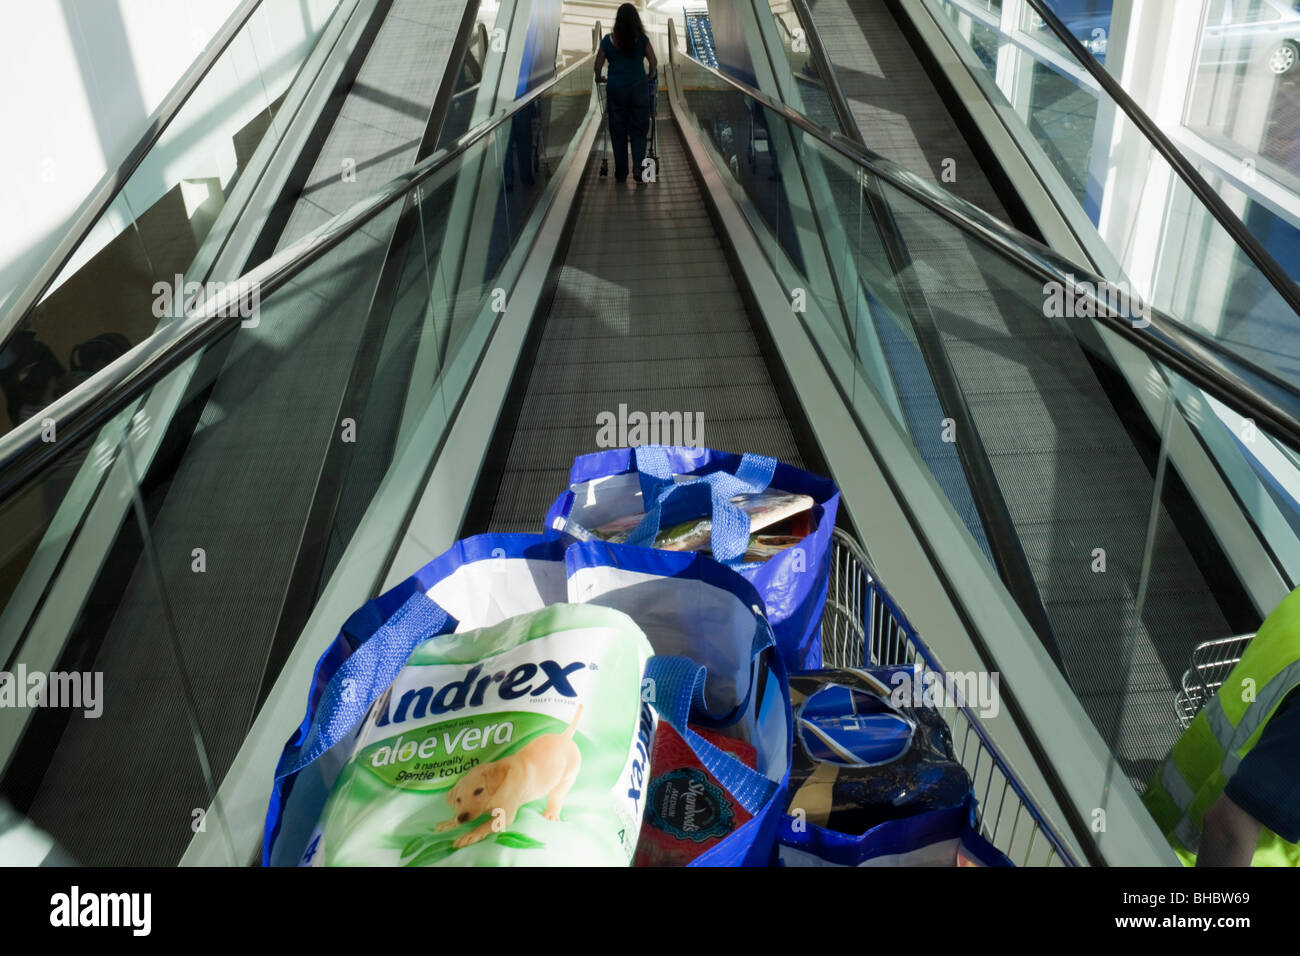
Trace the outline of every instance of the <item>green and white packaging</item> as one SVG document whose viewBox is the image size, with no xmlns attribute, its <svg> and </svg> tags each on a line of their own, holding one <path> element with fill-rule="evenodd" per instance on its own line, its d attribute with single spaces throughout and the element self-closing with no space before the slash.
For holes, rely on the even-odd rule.
<svg viewBox="0 0 1300 956">
<path fill-rule="evenodd" d="M 316 865 L 402 865 L 425 866 L 500 865 L 629 865 L 639 834 L 655 715 L 641 693 L 642 673 L 652 650 L 642 630 L 624 613 L 599 606 L 558 604 L 478 630 L 436 637 L 419 645 L 388 691 L 372 705 L 356 738 L 355 749 L 334 784 L 306 856 Z"/>
</svg>

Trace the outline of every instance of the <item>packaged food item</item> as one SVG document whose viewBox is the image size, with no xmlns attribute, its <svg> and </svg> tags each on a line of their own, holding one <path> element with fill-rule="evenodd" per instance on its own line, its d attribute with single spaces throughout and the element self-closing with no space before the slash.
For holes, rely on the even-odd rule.
<svg viewBox="0 0 1300 956">
<path fill-rule="evenodd" d="M 804 539 L 805 535 L 801 534 L 778 535 L 752 534 L 744 558 L 745 563 L 764 562 L 785 550 L 797 544 Z"/>
<path fill-rule="evenodd" d="M 730 501 L 749 515 L 751 533 L 774 527 L 783 522 L 788 524 L 803 516 L 803 529 L 797 532 L 796 540 L 801 540 L 811 528 L 806 527 L 814 503 L 811 496 L 770 490 L 756 494 L 741 494 Z M 668 550 L 691 551 L 706 551 L 711 547 L 712 517 L 704 516 L 661 529 L 655 539 L 655 547 Z M 635 514 L 610 521 L 586 533 L 612 543 L 623 543 L 645 516 Z M 584 535 L 584 529 L 570 529 L 567 525 L 565 530 L 577 537 Z"/>
<path fill-rule="evenodd" d="M 682 737 L 665 723 L 657 727 L 651 760 L 651 780 L 647 791 L 646 808 L 634 862 L 635 866 L 685 866 L 750 819 L 751 815 L 732 798 L 705 768 Z M 756 749 L 745 742 L 705 728 L 690 727 L 717 747 L 730 753 L 751 768 L 756 766 Z"/>
<path fill-rule="evenodd" d="M 893 673 L 907 668 L 872 668 L 868 669 L 828 669 L 793 673 L 789 679 L 795 719 L 795 736 L 790 781 L 790 811 L 798 810 L 807 822 L 843 834 L 862 834 L 881 823 L 931 811 L 963 806 L 970 794 L 970 776 L 956 759 L 947 725 L 935 708 L 892 702 Z"/>
<path fill-rule="evenodd" d="M 656 716 L 641 695 L 642 673 L 652 650 L 641 629 L 624 613 L 600 606 L 558 604 L 477 630 L 440 636 L 419 644 L 387 692 L 378 698 L 363 721 L 351 756 L 333 786 L 307 855 L 314 865 L 462 866 L 467 865 L 627 865 L 632 859 L 644 809 Z"/>
</svg>

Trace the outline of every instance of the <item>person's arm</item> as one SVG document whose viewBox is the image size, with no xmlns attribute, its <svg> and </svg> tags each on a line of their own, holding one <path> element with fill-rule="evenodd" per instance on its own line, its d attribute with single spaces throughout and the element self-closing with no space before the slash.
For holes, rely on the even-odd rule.
<svg viewBox="0 0 1300 956">
<path fill-rule="evenodd" d="M 1290 843 L 1300 842 L 1300 688 L 1289 693 L 1267 722 L 1257 742 L 1243 758 L 1215 804 L 1208 809 L 1203 824 L 1198 866 L 1249 865 L 1257 848 L 1261 832 L 1266 829 Z"/>
<path fill-rule="evenodd" d="M 1261 823 L 1231 800 L 1226 794 L 1222 794 L 1205 814 L 1200 845 L 1196 863 L 1197 867 L 1250 866 L 1260 835 Z"/>
<path fill-rule="evenodd" d="M 594 69 L 596 81 L 598 83 L 602 82 L 602 71 L 606 61 L 606 57 L 602 46 L 598 51 L 594 63 Z"/>
<path fill-rule="evenodd" d="M 646 57 L 649 63 L 649 73 L 652 75 L 657 72 L 657 58 L 647 35 L 646 42 Z"/>
</svg>

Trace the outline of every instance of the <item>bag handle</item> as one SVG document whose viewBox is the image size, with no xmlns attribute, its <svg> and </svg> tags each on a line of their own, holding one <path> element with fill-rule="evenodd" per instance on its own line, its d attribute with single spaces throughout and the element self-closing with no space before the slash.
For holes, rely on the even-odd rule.
<svg viewBox="0 0 1300 956">
<path fill-rule="evenodd" d="M 647 661 L 645 675 L 654 693 L 650 702 L 661 718 L 686 741 L 701 763 L 747 812 L 756 817 L 778 791 L 778 783 L 746 765 L 731 754 L 719 748 L 689 727 L 688 721 L 693 706 L 705 709 L 704 688 L 706 669 L 687 658 L 657 655 Z"/>
<path fill-rule="evenodd" d="M 766 490 L 772 480 L 777 462 L 775 458 L 745 452 L 734 474 L 720 470 L 696 480 L 705 480 L 714 483 L 734 482 L 736 487 L 730 496 L 743 493 L 756 493 Z M 656 492 L 666 484 L 681 484 L 674 481 L 674 474 L 668 454 L 668 447 L 661 445 L 644 445 L 633 448 L 634 464 L 638 474 L 643 495 L 647 500 L 656 496 Z"/>
<path fill-rule="evenodd" d="M 749 515 L 730 501 L 739 494 L 757 494 L 769 488 L 775 472 L 776 458 L 745 453 L 734 474 L 723 470 L 680 482 L 674 481 L 666 447 L 662 446 L 640 446 L 634 449 L 634 458 L 646 511 L 645 518 L 628 534 L 625 544 L 652 547 L 668 512 L 670 524 L 707 514 L 711 517 L 711 544 L 714 558 L 723 563 L 733 563 L 741 559 L 748 548 L 750 529 Z"/>
<path fill-rule="evenodd" d="M 390 686 L 418 644 L 434 636 L 454 630 L 457 621 L 421 591 L 415 591 L 379 629 L 342 663 L 327 685 L 315 710 L 310 728 L 297 749 L 285 749 L 274 777 L 279 780 L 303 769 L 345 737 L 365 715 L 374 701 Z"/>
</svg>

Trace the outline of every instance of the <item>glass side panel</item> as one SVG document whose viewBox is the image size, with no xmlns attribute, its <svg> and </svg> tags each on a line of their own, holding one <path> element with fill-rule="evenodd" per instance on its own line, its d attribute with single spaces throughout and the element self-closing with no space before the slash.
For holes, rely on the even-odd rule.
<svg viewBox="0 0 1300 956">
<path fill-rule="evenodd" d="M 474 122 L 477 113 L 484 115 L 491 105 L 482 102 L 487 96 L 484 84 L 489 76 L 489 55 L 495 52 L 491 48 L 490 32 L 494 27 L 494 20 L 484 5 L 480 5 L 473 34 L 455 78 L 455 85 L 441 132 L 438 139 L 437 148 L 442 148 L 466 132 Z"/>
<path fill-rule="evenodd" d="M 174 289 L 185 286 L 184 278 L 239 179 L 268 133 L 278 136 L 276 112 L 327 23 L 340 5 L 340 0 L 264 0 L 206 74 L 41 298 L 4 344 L 6 361 L 0 364 L 6 407 L 0 410 L 0 435 L 29 415 L 32 393 L 57 396 L 126 352 L 173 315 Z"/>
<path fill-rule="evenodd" d="M 785 0 L 769 0 L 769 5 L 781 45 L 780 49 L 794 84 L 792 89 L 785 93 L 785 102 L 825 128 L 839 131 L 840 125 L 827 89 L 828 78 L 821 76 L 812 53 L 808 33 L 792 4 Z"/>
<path fill-rule="evenodd" d="M 316 602 L 329 589 L 341 589 L 357 607 L 378 590 L 392 555 L 353 552 L 361 539 L 395 542 L 497 325 L 541 221 L 543 191 L 570 161 L 592 103 L 589 66 L 567 74 L 514 119 L 505 121 L 272 292 L 249 296 L 248 314 L 80 447 L 60 451 L 54 465 L 0 505 L 1 670 L 82 675 L 101 691 L 99 715 L 64 706 L 30 714 L 0 707 L 0 794 L 57 840 L 70 857 L 85 864 L 174 864 L 193 836 L 197 820 L 218 831 L 224 821 L 203 815 Z M 151 828 L 149 842 L 132 838 L 142 821 Z"/>
<path fill-rule="evenodd" d="M 1242 358 L 1294 385 L 1300 380 L 1300 318 L 1150 142 L 1025 2 L 1006 2 L 997 8 L 971 0 L 925 0 L 1028 158 L 1102 276 L 1123 293 L 1153 305 Z M 1117 77 L 1147 114 L 1155 117 L 1283 268 L 1300 276 L 1300 200 L 1283 178 L 1268 172 L 1289 162 L 1263 130 L 1288 114 L 1291 93 L 1270 91 L 1283 80 L 1268 71 L 1269 56 L 1288 47 L 1284 28 L 1300 22 L 1300 14 L 1280 12 L 1287 4 L 1266 0 L 1225 7 L 1212 27 L 1176 12 L 1174 5 L 1138 7 L 1128 2 L 1054 0 L 1052 5 L 1076 37 Z M 1238 128 L 1250 143 L 1208 142 L 1221 135 L 1204 124 L 1224 126 L 1229 112 L 1244 115 Z M 1225 61 L 1224 22 L 1241 37 L 1241 60 Z M 1276 13 L 1268 42 L 1263 28 L 1244 24 L 1242 17 L 1267 10 Z M 1251 80 L 1225 93 L 1225 73 L 1248 72 Z M 1180 109 L 1186 99 L 1191 126 L 1170 118 L 1170 102 Z M 1216 109 L 1206 104 L 1216 83 L 1220 84 Z"/>
</svg>

